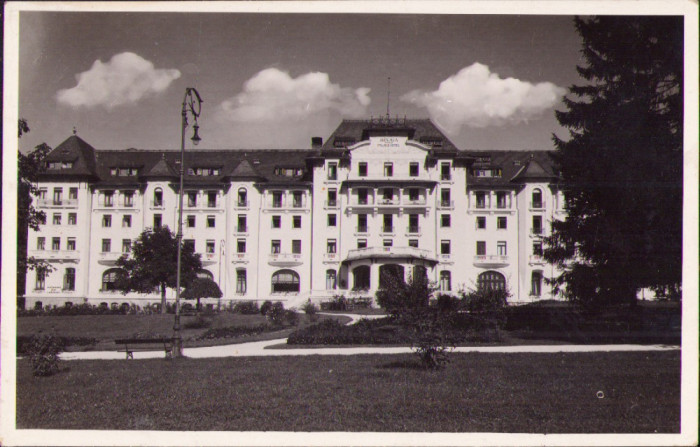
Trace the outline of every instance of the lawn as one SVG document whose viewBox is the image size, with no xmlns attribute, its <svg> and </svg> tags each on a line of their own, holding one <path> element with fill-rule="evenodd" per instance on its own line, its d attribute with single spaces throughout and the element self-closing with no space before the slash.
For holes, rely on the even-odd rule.
<svg viewBox="0 0 700 447">
<path fill-rule="evenodd" d="M 17 401 L 17 428 L 57 429 L 327 431 L 602 433 L 678 433 L 680 429 L 680 351 L 664 352 L 575 353 L 557 354 L 453 354 L 453 361 L 442 371 L 423 370 L 412 355 L 383 355 L 233 358 L 126 361 L 64 361 L 62 372 L 47 378 L 33 377 L 26 359 L 18 362 Z"/>
</svg>

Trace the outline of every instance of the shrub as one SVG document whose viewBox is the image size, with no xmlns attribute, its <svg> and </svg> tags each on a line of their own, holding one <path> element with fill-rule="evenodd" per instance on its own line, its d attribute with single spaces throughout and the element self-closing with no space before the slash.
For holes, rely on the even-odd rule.
<svg viewBox="0 0 700 447">
<path fill-rule="evenodd" d="M 266 316 L 269 310 L 272 308 L 273 304 L 271 301 L 267 300 L 266 301 L 265 300 L 260 308 L 260 313 L 264 316 Z"/>
<path fill-rule="evenodd" d="M 303 312 L 304 311 L 308 318 L 311 322 L 315 322 L 319 319 L 318 313 L 318 309 L 315 304 L 314 305 L 311 301 L 307 301 L 302 307 Z"/>
<path fill-rule="evenodd" d="M 34 376 L 49 376 L 59 371 L 60 354 L 61 350 L 60 343 L 56 337 L 50 335 L 48 336 L 34 336 L 28 348 L 28 353 Z"/>
<path fill-rule="evenodd" d="M 288 325 L 293 326 L 297 326 L 299 322 L 299 315 L 295 310 L 289 309 L 290 310 L 285 310 L 285 320 Z"/>
<path fill-rule="evenodd" d="M 285 321 L 285 317 L 286 313 L 283 304 L 280 302 L 275 302 L 271 307 L 266 314 L 269 321 L 271 323 L 275 326 L 283 326 Z"/>
<path fill-rule="evenodd" d="M 237 337 L 245 335 L 253 335 L 265 332 L 270 330 L 270 326 L 264 323 L 254 326 L 232 326 L 220 328 L 211 328 L 206 331 L 197 338 L 198 340 L 202 340 Z"/>
<path fill-rule="evenodd" d="M 258 306 L 257 302 L 253 301 L 242 301 L 236 303 L 233 307 L 233 312 L 248 315 L 252 315 L 260 313 L 260 308 Z"/>
</svg>

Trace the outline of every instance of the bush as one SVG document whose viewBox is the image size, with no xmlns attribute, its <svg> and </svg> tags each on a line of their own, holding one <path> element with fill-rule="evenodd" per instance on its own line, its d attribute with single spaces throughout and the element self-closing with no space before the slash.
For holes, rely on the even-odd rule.
<svg viewBox="0 0 700 447">
<path fill-rule="evenodd" d="M 314 305 L 311 301 L 307 301 L 302 307 L 302 309 L 308 317 L 309 321 L 314 322 L 315 322 L 319 319 L 318 313 L 318 309 L 315 304 Z"/>
<path fill-rule="evenodd" d="M 260 308 L 260 313 L 264 316 L 266 316 L 269 310 L 272 308 L 273 304 L 271 301 L 267 300 L 266 301 L 265 300 Z"/>
<path fill-rule="evenodd" d="M 266 314 L 267 318 L 268 318 L 269 322 L 275 326 L 282 326 L 284 325 L 286 313 L 283 304 L 280 302 L 275 302 L 271 307 Z"/>
<path fill-rule="evenodd" d="M 96 338 L 88 337 L 75 337 L 53 336 L 60 350 L 63 351 L 70 346 L 91 347 L 97 344 L 98 340 Z M 29 355 L 30 352 L 34 343 L 34 339 L 38 336 L 17 336 L 17 355 Z"/>
<path fill-rule="evenodd" d="M 264 323 L 254 326 L 232 326 L 220 328 L 213 328 L 206 331 L 197 338 L 199 340 L 204 340 L 224 338 L 230 338 L 248 335 L 256 335 L 270 330 L 270 326 Z"/>
<path fill-rule="evenodd" d="M 256 301 L 243 301 L 241 302 L 237 302 L 233 307 L 233 312 L 248 315 L 253 315 L 257 314 L 261 311 Z"/>
<path fill-rule="evenodd" d="M 34 375 L 43 377 L 52 375 L 58 371 L 59 367 L 61 347 L 59 341 L 53 336 L 34 336 L 28 348 L 28 353 L 30 362 Z"/>
<path fill-rule="evenodd" d="M 285 310 L 285 320 L 288 325 L 293 326 L 297 326 L 299 322 L 299 315 L 295 310 L 289 309 L 290 310 Z"/>
</svg>

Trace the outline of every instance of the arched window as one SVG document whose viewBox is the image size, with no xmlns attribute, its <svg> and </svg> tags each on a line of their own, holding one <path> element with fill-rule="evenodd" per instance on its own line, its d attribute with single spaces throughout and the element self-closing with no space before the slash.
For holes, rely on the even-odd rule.
<svg viewBox="0 0 700 447">
<path fill-rule="evenodd" d="M 439 283 L 441 292 L 442 291 L 451 291 L 451 272 L 449 271 L 441 271 L 440 274 L 440 283 Z"/>
<path fill-rule="evenodd" d="M 247 190 L 244 188 L 240 188 L 238 189 L 237 202 L 237 206 L 240 207 L 246 207 L 247 205 Z"/>
<path fill-rule="evenodd" d="M 403 282 L 404 278 L 404 268 L 397 264 L 386 264 L 379 267 L 379 287 L 383 288 L 388 286 L 389 277 L 392 276 Z"/>
<path fill-rule="evenodd" d="M 125 273 L 122 269 L 116 268 L 106 270 L 103 274 L 102 279 L 102 291 L 113 291 L 118 290 L 118 281 L 124 277 Z"/>
<path fill-rule="evenodd" d="M 353 269 L 353 290 L 366 290 L 370 288 L 370 267 L 365 265 L 366 266 L 359 266 Z"/>
<path fill-rule="evenodd" d="M 477 285 L 479 289 L 484 290 L 505 290 L 506 283 L 503 275 L 495 271 L 487 271 L 482 273 L 478 276 Z"/>
<path fill-rule="evenodd" d="M 196 276 L 201 279 L 209 279 L 213 281 L 214 277 L 212 273 L 209 271 L 205 269 L 200 269 L 202 270 L 197 271 Z"/>
<path fill-rule="evenodd" d="M 328 290 L 332 290 L 336 288 L 336 284 L 337 274 L 335 270 L 331 269 L 330 269 L 326 271 L 326 289 Z"/>
<path fill-rule="evenodd" d="M 162 188 L 159 187 L 154 190 L 154 194 L 153 203 L 154 207 L 162 207 L 163 205 L 163 192 Z"/>
<path fill-rule="evenodd" d="M 295 271 L 286 269 L 287 270 L 279 270 L 272 275 L 272 293 L 293 292 L 300 292 L 300 282 L 299 275 Z"/>
<path fill-rule="evenodd" d="M 532 195 L 532 208 L 542 208 L 542 191 L 538 188 L 533 190 Z"/>
</svg>

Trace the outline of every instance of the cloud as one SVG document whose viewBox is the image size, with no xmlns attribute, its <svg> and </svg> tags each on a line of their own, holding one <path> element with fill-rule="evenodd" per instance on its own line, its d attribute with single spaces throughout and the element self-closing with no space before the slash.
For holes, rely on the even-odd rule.
<svg viewBox="0 0 700 447">
<path fill-rule="evenodd" d="M 147 96 L 164 91 L 173 81 L 182 75 L 178 69 L 156 69 L 153 63 L 132 52 L 124 52 L 113 56 L 109 62 L 95 61 L 89 70 L 76 75 L 77 84 L 74 88 L 60 90 L 56 97 L 59 103 L 73 107 L 83 107 L 90 108 L 101 106 L 110 109 L 122 105 L 135 103 Z"/>
<path fill-rule="evenodd" d="M 514 78 L 501 79 L 497 73 L 491 73 L 488 67 L 478 62 L 462 69 L 456 74 L 441 82 L 437 90 L 433 91 L 414 90 L 402 96 L 401 100 L 427 108 L 431 118 L 448 132 L 457 133 L 462 126 L 477 127 L 498 126 L 510 123 L 519 123 L 538 116 L 555 105 L 565 93 L 564 89 L 550 82 L 545 82 L 534 84 Z"/>
<path fill-rule="evenodd" d="M 234 122 L 246 123 L 277 122 L 282 121 L 299 122 L 311 116 L 334 111 L 346 117 L 365 117 L 370 100 L 368 87 L 354 89 L 331 83 L 327 73 L 313 72 L 301 75 L 294 79 L 288 73 L 275 68 L 268 68 L 259 72 L 244 83 L 243 91 L 233 97 L 222 102 L 221 108 L 225 117 Z"/>
</svg>

